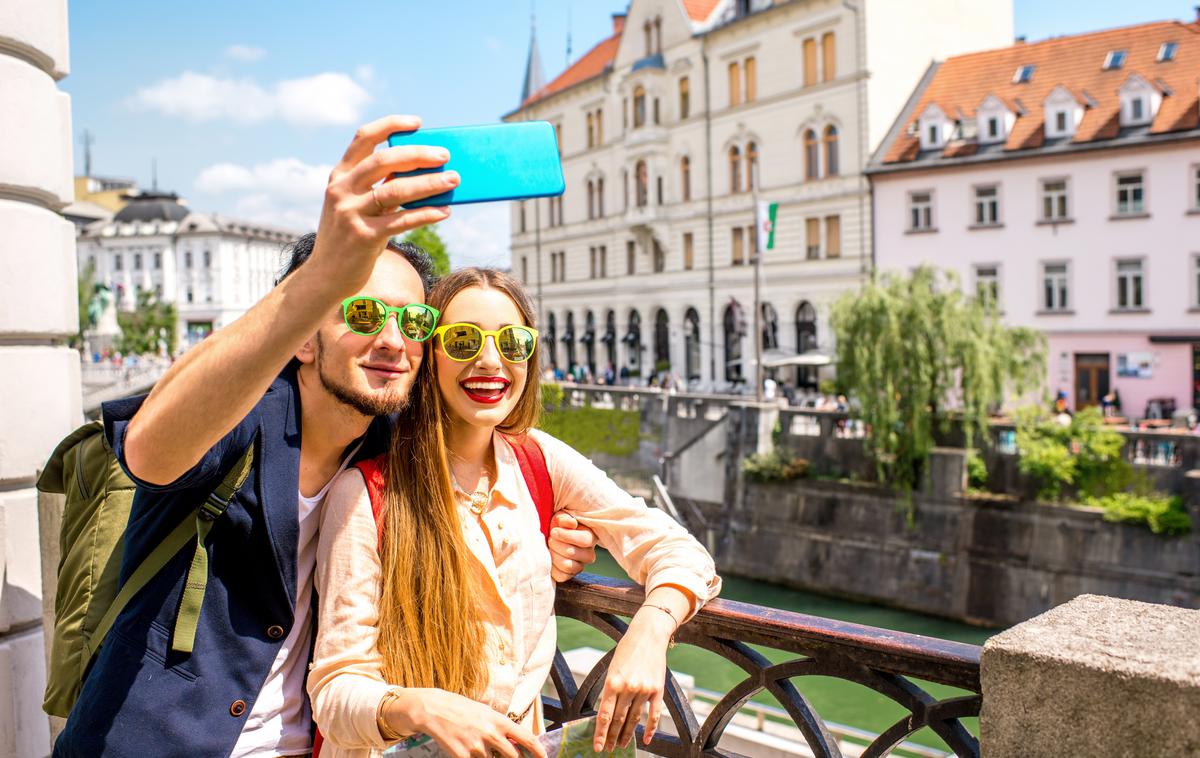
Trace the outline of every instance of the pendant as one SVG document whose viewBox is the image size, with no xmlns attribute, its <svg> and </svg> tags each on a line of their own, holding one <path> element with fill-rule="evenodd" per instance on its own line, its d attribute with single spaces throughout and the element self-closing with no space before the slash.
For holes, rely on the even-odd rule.
<svg viewBox="0 0 1200 758">
<path fill-rule="evenodd" d="M 480 491 L 475 491 L 470 497 L 470 508 L 471 512 L 478 516 L 482 514 L 488 502 L 488 496 L 486 492 Z"/>
</svg>

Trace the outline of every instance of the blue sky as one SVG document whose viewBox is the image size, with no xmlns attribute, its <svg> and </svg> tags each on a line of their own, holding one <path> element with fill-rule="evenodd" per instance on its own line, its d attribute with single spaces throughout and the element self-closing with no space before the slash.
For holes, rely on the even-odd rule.
<svg viewBox="0 0 1200 758">
<path fill-rule="evenodd" d="M 133 178 L 146 189 L 151 185 L 151 162 L 156 159 L 159 188 L 178 192 L 197 210 L 221 212 L 299 229 L 314 227 L 325 179 L 358 124 L 391 112 L 419 113 L 429 126 L 491 122 L 517 105 L 529 41 L 531 3 L 476 0 L 425 2 L 214 0 L 198 3 L 169 3 L 129 0 L 118 4 L 70 0 L 71 74 L 59 86 L 72 95 L 77 174 L 83 172 L 82 132 L 93 135 L 93 174 Z M 1014 0 L 1015 32 L 1031 40 L 1152 20 L 1193 17 L 1192 2 L 1157 0 Z M 537 0 L 538 43 L 548 80 L 565 67 L 568 16 L 574 60 L 611 31 L 611 14 L 625 9 L 627 0 Z M 455 263 L 507 264 L 509 223 L 505 204 L 458 207 L 442 228 Z"/>
</svg>

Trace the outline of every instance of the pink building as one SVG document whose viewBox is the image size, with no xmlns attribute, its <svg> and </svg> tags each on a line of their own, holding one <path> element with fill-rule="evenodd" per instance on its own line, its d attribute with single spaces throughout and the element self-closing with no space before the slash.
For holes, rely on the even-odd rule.
<svg viewBox="0 0 1200 758">
<path fill-rule="evenodd" d="M 1048 390 L 1065 392 L 1074 409 L 1096 404 L 1115 390 L 1124 416 L 1140 419 L 1200 405 L 1200 19 L 1196 23 L 1162 22 L 1054 39 L 954 57 L 932 65 L 871 161 L 876 266 L 880 271 L 907 270 L 924 263 L 957 271 L 965 286 L 997 301 L 1007 322 L 1041 329 L 1048 337 Z"/>
</svg>

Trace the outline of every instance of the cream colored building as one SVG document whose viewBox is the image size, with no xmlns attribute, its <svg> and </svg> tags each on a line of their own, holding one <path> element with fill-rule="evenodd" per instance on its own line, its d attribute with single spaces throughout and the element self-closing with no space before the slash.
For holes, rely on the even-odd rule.
<svg viewBox="0 0 1200 758">
<path fill-rule="evenodd" d="M 548 120 L 558 128 L 566 186 L 564 197 L 512 204 L 512 270 L 527 283 L 539 306 L 547 363 L 587 365 L 599 377 L 609 363 L 643 378 L 662 366 L 699 388 L 721 389 L 752 376 L 755 198 L 778 205 L 776 246 L 762 257 L 763 344 L 784 354 L 829 349 L 829 307 L 840 294 L 857 287 L 871 267 L 870 199 L 862 168 L 934 58 L 1012 43 L 1012 6 L 1007 0 L 776 0 L 631 0 L 627 15 L 614 17 L 614 32 L 544 87 L 523 93 L 521 106 L 505 120 Z M 781 380 L 814 386 L 818 375 L 813 368 L 782 371 Z"/>
</svg>

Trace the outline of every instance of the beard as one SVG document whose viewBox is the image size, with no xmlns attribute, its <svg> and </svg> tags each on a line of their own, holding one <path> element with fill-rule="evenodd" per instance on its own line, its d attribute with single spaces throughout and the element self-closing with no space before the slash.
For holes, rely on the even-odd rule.
<svg viewBox="0 0 1200 758">
<path fill-rule="evenodd" d="M 378 394 L 363 392 L 335 379 L 327 370 L 323 341 L 319 333 L 316 336 L 316 365 L 318 378 L 323 388 L 338 401 L 362 415 L 373 417 L 394 414 L 404 409 L 409 404 L 409 395 L 408 388 L 390 388 Z"/>
</svg>

